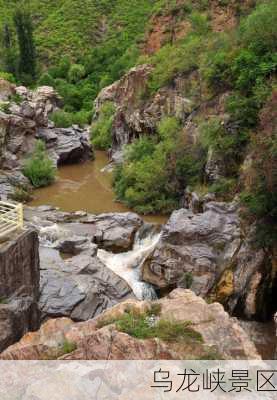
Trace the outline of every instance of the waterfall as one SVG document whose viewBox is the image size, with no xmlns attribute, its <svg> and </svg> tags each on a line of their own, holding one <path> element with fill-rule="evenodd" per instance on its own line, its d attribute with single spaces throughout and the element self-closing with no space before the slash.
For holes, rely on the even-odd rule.
<svg viewBox="0 0 277 400">
<path fill-rule="evenodd" d="M 63 239 L 70 237 L 71 233 L 65 229 L 61 228 L 57 223 L 51 225 L 42 227 L 39 228 L 39 234 L 40 244 L 45 247 L 54 248 L 58 240 Z"/>
<path fill-rule="evenodd" d="M 145 237 L 141 238 L 139 234 L 136 236 L 134 245 L 132 250 L 124 253 L 114 254 L 105 250 L 99 249 L 97 254 L 99 258 L 104 264 L 128 283 L 132 289 L 135 295 L 139 300 L 148 299 L 153 299 L 157 298 L 154 288 L 151 284 L 141 281 L 140 276 L 141 267 L 144 261 L 147 257 L 154 249 L 157 244 L 161 234 L 151 232 Z"/>
</svg>

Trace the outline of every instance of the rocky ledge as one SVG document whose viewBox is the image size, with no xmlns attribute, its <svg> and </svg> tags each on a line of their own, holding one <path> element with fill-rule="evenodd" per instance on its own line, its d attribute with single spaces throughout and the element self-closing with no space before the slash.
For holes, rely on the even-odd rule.
<svg viewBox="0 0 277 400">
<path fill-rule="evenodd" d="M 261 359 L 254 345 L 250 340 L 235 318 L 230 318 L 221 305 L 217 303 L 209 304 L 189 290 L 176 289 L 166 297 L 154 303 L 129 300 L 115 306 L 96 318 L 85 322 L 75 323 L 71 320 L 66 318 L 49 320 L 36 332 L 25 335 L 19 343 L 11 346 L 0 355 L 1 359 L 9 360 L 38 359 L 54 359 L 97 360 L 108 359 L 112 360 L 125 359 L 185 359 L 216 358 L 221 357 L 227 359 Z M 126 333 L 123 325 L 119 325 L 115 322 L 123 319 L 128 315 L 147 316 L 144 323 L 166 327 L 169 322 L 174 326 L 178 324 L 189 327 L 186 335 L 174 340 L 167 340 L 164 332 L 161 327 L 159 337 L 150 334 L 147 338 L 139 338 L 133 333 Z M 163 321 L 162 325 L 159 321 Z"/>
</svg>

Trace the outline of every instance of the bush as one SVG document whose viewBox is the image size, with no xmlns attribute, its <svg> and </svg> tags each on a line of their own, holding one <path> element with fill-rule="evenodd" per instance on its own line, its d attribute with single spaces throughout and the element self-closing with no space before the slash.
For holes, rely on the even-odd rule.
<svg viewBox="0 0 277 400">
<path fill-rule="evenodd" d="M 76 83 L 82 79 L 85 75 L 85 69 L 83 65 L 79 64 L 73 64 L 70 68 L 68 72 L 68 78 L 71 83 Z"/>
<path fill-rule="evenodd" d="M 236 192 L 237 187 L 237 183 L 236 179 L 230 178 L 222 178 L 213 183 L 209 188 L 209 192 L 214 193 L 218 196 L 217 197 L 223 200 L 232 200 Z"/>
<path fill-rule="evenodd" d="M 251 219 L 257 222 L 256 229 L 257 237 L 256 237 L 258 244 L 267 248 L 271 246 L 275 246 L 277 241 L 277 136 L 276 132 L 277 120 L 276 105 L 277 107 L 277 91 L 275 90 L 259 115 L 259 129 L 256 135 L 253 135 L 251 139 L 251 153 L 252 163 L 245 172 L 244 184 L 245 184 L 244 190 L 241 196 L 241 200 L 246 208 L 246 215 Z"/>
<path fill-rule="evenodd" d="M 207 150 L 211 148 L 216 158 L 220 159 L 225 168 L 224 174 L 232 176 L 236 174 L 243 156 L 245 147 L 248 142 L 248 135 L 246 131 L 242 131 L 234 127 L 234 129 L 227 129 L 222 121 L 216 117 L 212 117 L 207 122 L 200 124 L 200 135 L 202 144 Z"/>
<path fill-rule="evenodd" d="M 16 80 L 14 76 L 13 75 L 13 74 L 6 72 L 4 72 L 0 71 L 0 79 L 3 79 L 9 81 L 11 83 L 16 83 Z"/>
<path fill-rule="evenodd" d="M 186 144 L 181 133 L 179 121 L 174 118 L 164 118 L 159 125 L 158 130 L 158 135 L 153 137 L 143 136 L 126 147 L 123 165 L 116 169 L 114 177 L 114 188 L 118 199 L 122 201 L 142 214 L 161 212 L 166 213 L 171 211 L 178 206 L 179 201 L 187 185 L 192 184 L 201 179 L 201 175 L 203 163 L 203 155 L 200 154 L 200 150 Z"/>
<path fill-rule="evenodd" d="M 115 110 L 113 103 L 108 102 L 103 105 L 101 109 L 98 117 L 97 122 L 92 124 L 91 133 L 92 142 L 94 146 L 98 149 L 104 150 L 109 148 L 112 143 L 112 138 L 111 134 L 114 116 Z"/>
<path fill-rule="evenodd" d="M 50 119 L 54 122 L 56 127 L 63 128 L 64 126 L 64 128 L 72 126 L 73 121 L 72 116 L 72 114 L 63 110 L 60 110 L 55 112 L 50 115 Z"/>
<path fill-rule="evenodd" d="M 74 125 L 80 125 L 78 126 L 83 127 L 86 125 L 90 124 L 91 120 L 91 113 L 92 112 L 83 110 L 78 112 L 68 112 L 64 110 L 60 110 L 51 114 L 50 119 L 54 122 L 56 127 L 62 128 L 66 128 L 71 126 Z"/>
<path fill-rule="evenodd" d="M 48 73 L 43 73 L 40 77 L 38 83 L 39 86 L 50 86 L 54 87 L 55 85 L 55 81 L 53 77 Z"/>
<path fill-rule="evenodd" d="M 273 0 L 263 4 L 259 5 L 246 19 L 242 25 L 241 30 L 241 40 L 244 46 L 248 47 L 252 50 L 257 54 L 275 53 L 277 46 L 277 32 L 276 28 L 277 24 L 277 4 L 275 0 Z"/>
<path fill-rule="evenodd" d="M 32 155 L 26 162 L 24 166 L 23 171 L 24 175 L 28 178 L 34 187 L 41 187 L 46 186 L 52 183 L 55 179 L 55 174 L 56 170 L 51 159 L 47 156 L 44 142 L 40 141 L 37 141 L 34 153 Z"/>
</svg>

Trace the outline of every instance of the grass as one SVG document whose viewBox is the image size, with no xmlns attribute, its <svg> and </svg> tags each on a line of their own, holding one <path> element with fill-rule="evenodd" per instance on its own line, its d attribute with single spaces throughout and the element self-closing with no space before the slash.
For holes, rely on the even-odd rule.
<svg viewBox="0 0 277 400">
<path fill-rule="evenodd" d="M 0 297 L 0 304 L 7 304 L 8 303 L 8 299 L 4 298 L 5 297 Z"/>
<path fill-rule="evenodd" d="M 132 309 L 125 312 L 125 313 L 116 319 L 104 319 L 99 322 L 98 328 L 114 323 L 117 330 L 127 334 L 138 339 L 143 339 L 158 338 L 166 342 L 181 342 L 185 341 L 191 343 L 203 343 L 203 339 L 200 333 L 196 332 L 192 327 L 192 323 L 190 321 L 180 322 L 159 318 L 159 314 L 154 310 L 157 313 L 153 313 L 153 309 L 145 312 L 140 312 Z"/>
<path fill-rule="evenodd" d="M 60 351 L 60 356 L 63 355 L 71 353 L 75 350 L 76 350 L 77 346 L 76 343 L 69 341 L 66 338 L 62 344 Z"/>
</svg>

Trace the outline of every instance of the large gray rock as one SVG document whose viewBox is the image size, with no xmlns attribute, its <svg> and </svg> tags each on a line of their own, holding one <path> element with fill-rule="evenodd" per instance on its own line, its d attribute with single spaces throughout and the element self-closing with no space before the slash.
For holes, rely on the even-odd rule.
<svg viewBox="0 0 277 400">
<path fill-rule="evenodd" d="M 73 163 L 87 160 L 92 158 L 92 148 L 90 142 L 89 131 L 80 129 L 76 126 L 69 128 L 42 128 L 38 130 L 36 137 L 45 141 L 50 156 L 55 164 L 59 165 L 67 163 Z"/>
<path fill-rule="evenodd" d="M 131 249 L 133 245 L 135 236 L 136 233 L 143 224 L 143 221 L 137 214 L 129 212 L 130 213 L 111 213 L 103 214 L 93 217 L 87 221 L 95 224 L 96 230 L 94 238 L 95 242 L 101 247 L 114 252 L 119 252 L 126 251 Z"/>
<path fill-rule="evenodd" d="M 41 280 L 40 299 L 39 303 L 43 318 L 63 316 L 69 317 L 77 321 L 87 320 L 94 317 L 115 304 L 132 296 L 132 291 L 125 281 L 111 271 L 94 255 L 89 252 L 78 255 L 66 260 L 58 259 L 57 254 L 53 260 L 53 250 L 49 249 L 44 249 L 43 254 L 41 251 Z M 47 252 L 52 252 L 52 258 L 47 256 Z"/>
<path fill-rule="evenodd" d="M 25 208 L 25 218 L 32 227 L 37 227 L 41 234 L 53 236 L 53 241 L 57 241 L 61 239 L 68 239 L 73 236 L 89 237 L 93 241 L 100 247 L 113 252 L 122 252 L 130 250 L 134 243 L 135 235 L 143 224 L 143 220 L 136 214 L 131 212 L 121 213 L 106 213 L 97 215 L 89 214 L 82 212 L 64 212 L 51 208 L 40 207 L 36 208 Z M 41 231 L 41 227 L 45 227 Z M 60 245 L 58 243 L 54 245 Z"/>
<path fill-rule="evenodd" d="M 193 280 L 192 287 L 197 294 L 206 295 L 213 286 L 216 280 L 231 261 L 240 243 L 240 236 L 239 219 L 237 213 L 237 208 L 235 204 L 216 203 L 212 202 L 206 205 L 203 214 L 193 214 L 190 210 L 182 209 L 174 211 L 163 230 L 161 238 L 156 248 L 153 253 L 145 262 L 142 269 L 142 279 L 162 288 L 177 285 L 184 280 L 187 274 L 193 274 Z"/>
</svg>

